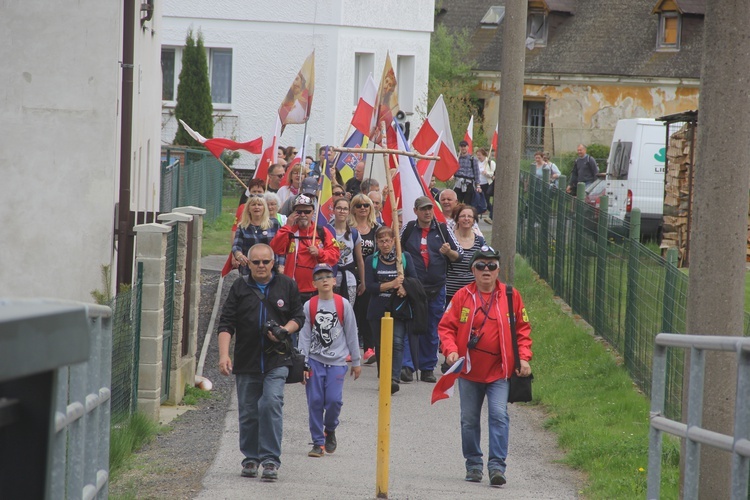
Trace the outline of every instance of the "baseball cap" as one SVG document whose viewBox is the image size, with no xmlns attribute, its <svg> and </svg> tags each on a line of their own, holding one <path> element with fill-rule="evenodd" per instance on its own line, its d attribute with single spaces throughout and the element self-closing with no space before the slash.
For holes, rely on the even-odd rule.
<svg viewBox="0 0 750 500">
<path fill-rule="evenodd" d="M 461 147 L 468 146 L 468 142 L 464 140 L 462 140 L 459 142 L 459 146 Z"/>
<path fill-rule="evenodd" d="M 421 196 L 416 199 L 414 204 L 414 208 L 419 209 L 428 206 L 434 206 L 433 202 L 426 196 Z"/>
<path fill-rule="evenodd" d="M 323 263 L 316 265 L 313 270 L 313 276 L 319 272 L 324 271 L 331 272 L 335 277 L 335 273 L 333 269 L 330 265 Z"/>
<path fill-rule="evenodd" d="M 314 202 L 312 197 L 311 197 L 306 194 L 299 194 L 295 199 L 293 205 L 293 207 L 304 205 L 314 206 Z"/>
<path fill-rule="evenodd" d="M 488 245 L 484 245 L 474 253 L 469 264 L 469 267 L 473 266 L 474 262 L 479 259 L 489 259 L 500 260 L 500 255 L 498 251 Z"/>
<path fill-rule="evenodd" d="M 318 184 L 317 180 L 313 177 L 305 177 L 302 182 L 300 188 L 300 192 L 306 194 L 315 195 L 317 194 Z"/>
</svg>

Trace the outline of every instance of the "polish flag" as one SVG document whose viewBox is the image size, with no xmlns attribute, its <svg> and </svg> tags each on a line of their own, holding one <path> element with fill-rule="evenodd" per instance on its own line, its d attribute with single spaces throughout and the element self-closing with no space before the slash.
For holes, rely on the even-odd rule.
<svg viewBox="0 0 750 500">
<path fill-rule="evenodd" d="M 207 139 L 187 125 L 183 120 L 179 119 L 179 121 L 191 137 L 208 149 L 215 157 L 219 158 L 225 149 L 235 150 L 242 149 L 254 154 L 259 154 L 262 149 L 262 136 L 251 141 L 240 143 L 229 139 L 221 138 L 217 138 Z"/>
<path fill-rule="evenodd" d="M 456 380 L 461 373 L 465 358 L 461 356 L 446 372 L 436 383 L 433 389 L 431 400 L 431 405 L 440 400 L 449 398 L 453 396 L 454 388 Z"/>
<path fill-rule="evenodd" d="M 264 141 L 264 146 L 268 143 L 268 147 L 265 148 L 254 174 L 254 178 L 266 180 L 268 172 L 268 167 L 272 164 L 274 164 L 277 156 L 278 142 L 278 138 L 281 133 L 281 121 L 278 113 L 275 117 L 275 127 L 271 137 L 268 140 L 268 142 Z"/>
<path fill-rule="evenodd" d="M 491 143 L 491 148 L 496 151 L 497 150 L 498 138 L 498 125 L 496 125 L 495 131 L 494 131 Z"/>
<path fill-rule="evenodd" d="M 418 161 L 417 166 L 418 173 L 419 173 L 427 186 L 429 187 L 434 171 L 436 160 L 431 160 L 423 159 Z M 439 150 L 442 139 L 442 132 L 436 141 L 425 154 L 427 156 L 436 156 Z"/>
<path fill-rule="evenodd" d="M 464 141 L 468 142 L 468 150 L 469 154 L 473 154 L 473 115 L 472 115 L 469 122 L 467 129 L 464 136 Z"/>
<path fill-rule="evenodd" d="M 302 146 L 298 148 L 298 152 L 297 153 L 290 163 L 286 166 L 286 171 L 290 170 L 289 169 L 295 165 L 302 163 L 302 158 L 304 146 L 307 142 L 307 138 L 306 136 L 303 140 L 303 144 Z"/>
<path fill-rule="evenodd" d="M 448 113 L 442 95 L 440 95 L 433 106 L 427 118 L 412 142 L 413 148 L 423 154 L 435 142 L 441 132 L 443 133 L 443 139 L 439 151 L 439 155 L 441 159 L 435 166 L 434 176 L 441 181 L 446 181 L 452 177 L 459 167 L 456 151 L 451 132 Z"/>
<path fill-rule="evenodd" d="M 357 106 L 351 121 L 353 127 L 364 135 L 368 135 L 370 132 L 377 93 L 377 88 L 372 73 L 370 73 L 361 91 Z"/>
</svg>

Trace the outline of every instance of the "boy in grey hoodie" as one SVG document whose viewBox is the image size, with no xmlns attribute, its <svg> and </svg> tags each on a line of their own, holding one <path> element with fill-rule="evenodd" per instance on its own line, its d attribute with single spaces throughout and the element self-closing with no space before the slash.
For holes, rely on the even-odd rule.
<svg viewBox="0 0 750 500">
<path fill-rule="evenodd" d="M 319 294 L 304 304 L 305 323 L 300 331 L 299 342 L 299 350 L 305 355 L 307 366 L 304 383 L 306 387 L 309 415 L 309 425 L 313 443 L 313 447 L 307 456 L 320 458 L 325 452 L 333 453 L 337 446 L 335 431 L 339 423 L 339 417 L 343 403 L 343 385 L 347 370 L 347 356 L 351 355 L 352 366 L 351 374 L 356 381 L 361 372 L 358 332 L 353 310 L 349 302 L 334 293 L 335 275 L 332 268 L 326 264 L 318 264 L 313 271 L 313 283 Z"/>
</svg>

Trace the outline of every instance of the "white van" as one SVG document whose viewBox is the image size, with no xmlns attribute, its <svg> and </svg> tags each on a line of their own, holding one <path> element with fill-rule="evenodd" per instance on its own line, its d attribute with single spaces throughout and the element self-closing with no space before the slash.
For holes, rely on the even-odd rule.
<svg viewBox="0 0 750 500">
<path fill-rule="evenodd" d="M 609 199 L 609 213 L 619 218 L 629 221 L 631 209 L 638 208 L 641 212 L 641 234 L 658 237 L 662 225 L 666 156 L 666 127 L 664 123 L 655 119 L 635 118 L 619 120 L 616 127 L 607 164 L 606 183 L 606 193 Z"/>
</svg>

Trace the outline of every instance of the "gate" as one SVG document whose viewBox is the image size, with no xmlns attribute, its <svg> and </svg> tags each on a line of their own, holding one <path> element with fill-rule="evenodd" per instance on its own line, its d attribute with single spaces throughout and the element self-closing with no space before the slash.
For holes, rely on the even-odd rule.
<svg viewBox="0 0 750 500">
<path fill-rule="evenodd" d="M 170 232 L 167 236 L 167 244 L 165 270 L 165 285 L 163 334 L 162 359 L 161 394 L 161 402 L 164 403 L 168 399 L 171 367 L 171 358 L 173 331 L 174 315 L 174 287 L 176 279 L 176 269 L 178 241 L 178 224 L 172 223 Z"/>
<path fill-rule="evenodd" d="M 653 357 L 653 376 L 652 380 L 647 499 L 659 499 L 660 490 L 662 447 L 662 431 L 686 440 L 686 451 L 683 490 L 684 499 L 693 499 L 698 497 L 700 457 L 700 445 L 707 445 L 732 453 L 732 500 L 744 500 L 748 499 L 748 481 L 750 469 L 750 337 L 687 335 L 661 333 L 656 336 Z M 738 352 L 738 364 L 736 390 L 734 436 L 728 436 L 702 427 L 705 357 L 706 350 L 717 351 Z M 665 395 L 667 376 L 667 347 L 691 349 L 690 364 L 687 424 L 664 417 Z"/>
</svg>

